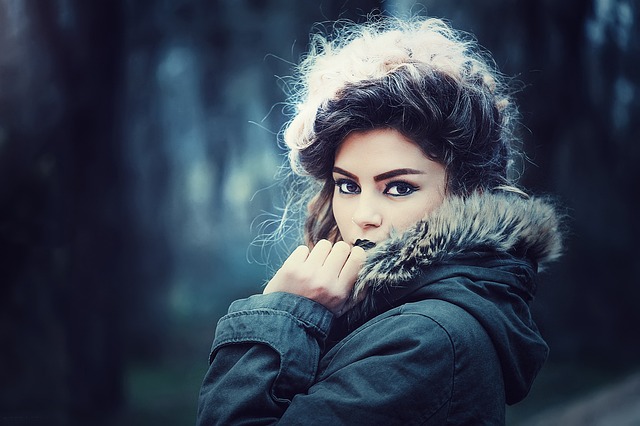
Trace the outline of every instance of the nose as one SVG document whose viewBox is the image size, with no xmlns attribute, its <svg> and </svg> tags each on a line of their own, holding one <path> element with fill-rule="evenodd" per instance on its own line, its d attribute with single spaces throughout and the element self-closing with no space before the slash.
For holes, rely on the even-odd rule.
<svg viewBox="0 0 640 426">
<path fill-rule="evenodd" d="M 374 201 L 361 196 L 358 205 L 353 213 L 352 220 L 354 224 L 363 229 L 380 227 L 382 223 L 382 216 L 376 207 L 376 203 Z"/>
</svg>

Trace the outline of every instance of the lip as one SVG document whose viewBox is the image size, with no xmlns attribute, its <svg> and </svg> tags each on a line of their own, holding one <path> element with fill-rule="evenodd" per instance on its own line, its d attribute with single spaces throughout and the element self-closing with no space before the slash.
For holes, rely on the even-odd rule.
<svg viewBox="0 0 640 426">
<path fill-rule="evenodd" d="M 366 250 L 370 249 L 374 247 L 375 247 L 376 243 L 366 239 L 357 239 L 354 244 L 354 246 L 358 246 L 361 247 Z"/>
</svg>

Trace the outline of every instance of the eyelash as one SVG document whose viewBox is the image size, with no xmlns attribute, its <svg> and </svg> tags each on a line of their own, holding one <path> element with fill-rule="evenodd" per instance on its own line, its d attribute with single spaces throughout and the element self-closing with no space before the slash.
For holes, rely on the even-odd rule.
<svg viewBox="0 0 640 426">
<path fill-rule="evenodd" d="M 405 181 L 393 181 L 386 184 L 383 193 L 392 197 L 401 197 L 409 195 L 419 190 L 419 187 L 411 184 Z M 349 195 L 360 194 L 360 189 L 357 183 L 349 179 L 335 179 L 335 184 L 341 194 Z M 394 194 L 390 193 L 390 189 L 399 187 L 409 189 L 409 192 L 405 193 L 400 193 Z M 357 189 L 353 191 L 346 191 L 343 189 L 343 185 L 354 185 Z"/>
<path fill-rule="evenodd" d="M 335 179 L 335 184 L 341 194 L 344 194 L 351 195 L 360 193 L 360 189 L 358 185 L 354 181 L 347 179 L 337 179 L 336 181 Z M 356 192 L 348 192 L 343 190 L 343 185 L 347 185 L 350 184 L 354 185 L 358 188 Z"/>
<path fill-rule="evenodd" d="M 385 187 L 384 193 L 393 197 L 400 197 L 409 195 L 417 191 L 420 188 L 405 181 L 394 181 L 388 183 Z M 397 194 L 392 194 L 389 192 L 392 187 L 403 187 L 409 189 L 409 193 Z"/>
</svg>

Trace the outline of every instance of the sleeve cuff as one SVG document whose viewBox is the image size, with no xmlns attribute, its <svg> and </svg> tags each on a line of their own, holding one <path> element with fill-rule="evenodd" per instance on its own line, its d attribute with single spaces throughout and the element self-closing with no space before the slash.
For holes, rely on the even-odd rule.
<svg viewBox="0 0 640 426">
<path fill-rule="evenodd" d="M 307 390 L 312 384 L 317 371 L 320 354 L 331 325 L 333 314 L 323 306 L 307 298 L 287 293 L 272 293 L 265 295 L 257 295 L 233 302 L 229 309 L 229 313 L 219 320 L 210 357 L 210 364 L 221 349 L 228 345 L 247 343 L 265 344 L 273 349 L 279 356 L 280 362 L 279 371 L 272 389 L 272 394 L 275 399 L 283 401 L 289 400 L 296 394 Z"/>
<path fill-rule="evenodd" d="M 265 315 L 281 313 L 290 315 L 298 321 L 309 332 L 319 339 L 324 340 L 329 332 L 334 316 L 330 311 L 320 304 L 310 299 L 290 293 L 280 292 L 273 293 L 254 295 L 248 298 L 234 301 L 229 308 L 227 316 L 246 315 Z"/>
</svg>

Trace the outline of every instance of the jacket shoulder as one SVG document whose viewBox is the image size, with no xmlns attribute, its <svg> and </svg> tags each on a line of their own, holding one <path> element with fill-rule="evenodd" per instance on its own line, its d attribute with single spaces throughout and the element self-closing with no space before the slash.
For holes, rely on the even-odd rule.
<svg viewBox="0 0 640 426">
<path fill-rule="evenodd" d="M 345 412 L 358 413 L 359 419 L 389 419 L 385 424 L 426 424 L 435 419 L 437 424 L 445 422 L 454 387 L 454 375 L 455 363 L 454 346 L 445 329 L 430 317 L 417 310 L 403 311 L 399 308 L 395 308 L 370 320 L 346 336 L 325 354 L 321 361 L 316 384 L 310 389 L 310 393 L 317 393 L 322 389 L 329 388 L 340 396 L 339 400 L 331 401 L 334 407 L 343 407 Z M 325 401 L 314 401 L 322 405 Z"/>
<path fill-rule="evenodd" d="M 409 315 L 423 317 L 438 324 L 447 335 L 452 345 L 453 351 L 456 353 L 471 348 L 476 352 L 480 349 L 482 354 L 486 356 L 490 352 L 495 356 L 495 351 L 490 338 L 487 332 L 477 319 L 463 308 L 453 303 L 447 301 L 435 299 L 428 299 L 420 301 L 407 303 L 399 307 L 402 317 Z M 424 336 L 425 339 L 431 340 L 433 336 Z"/>
<path fill-rule="evenodd" d="M 434 299 L 427 299 L 421 301 L 404 304 L 401 308 L 404 313 L 413 313 L 422 315 L 437 323 L 447 334 L 451 342 L 455 359 L 453 371 L 453 376 L 455 384 L 452 393 L 448 420 L 453 424 L 470 423 L 482 424 L 489 419 L 489 423 L 504 423 L 505 392 L 501 365 L 498 353 L 488 333 L 476 318 L 460 306 L 446 301 Z"/>
<path fill-rule="evenodd" d="M 402 407 L 427 424 L 437 424 L 448 421 L 454 424 L 473 423 L 484 424 L 487 419 L 498 424 L 504 421 L 504 392 L 499 361 L 491 340 L 478 321 L 461 307 L 449 302 L 433 299 L 428 299 L 404 304 L 372 318 L 345 338 L 322 358 L 320 382 L 340 375 L 342 379 L 355 380 L 343 372 L 356 370 L 354 366 L 363 365 L 367 371 L 374 372 L 381 381 L 369 389 L 380 389 L 386 395 L 397 395 L 390 406 Z"/>
</svg>

